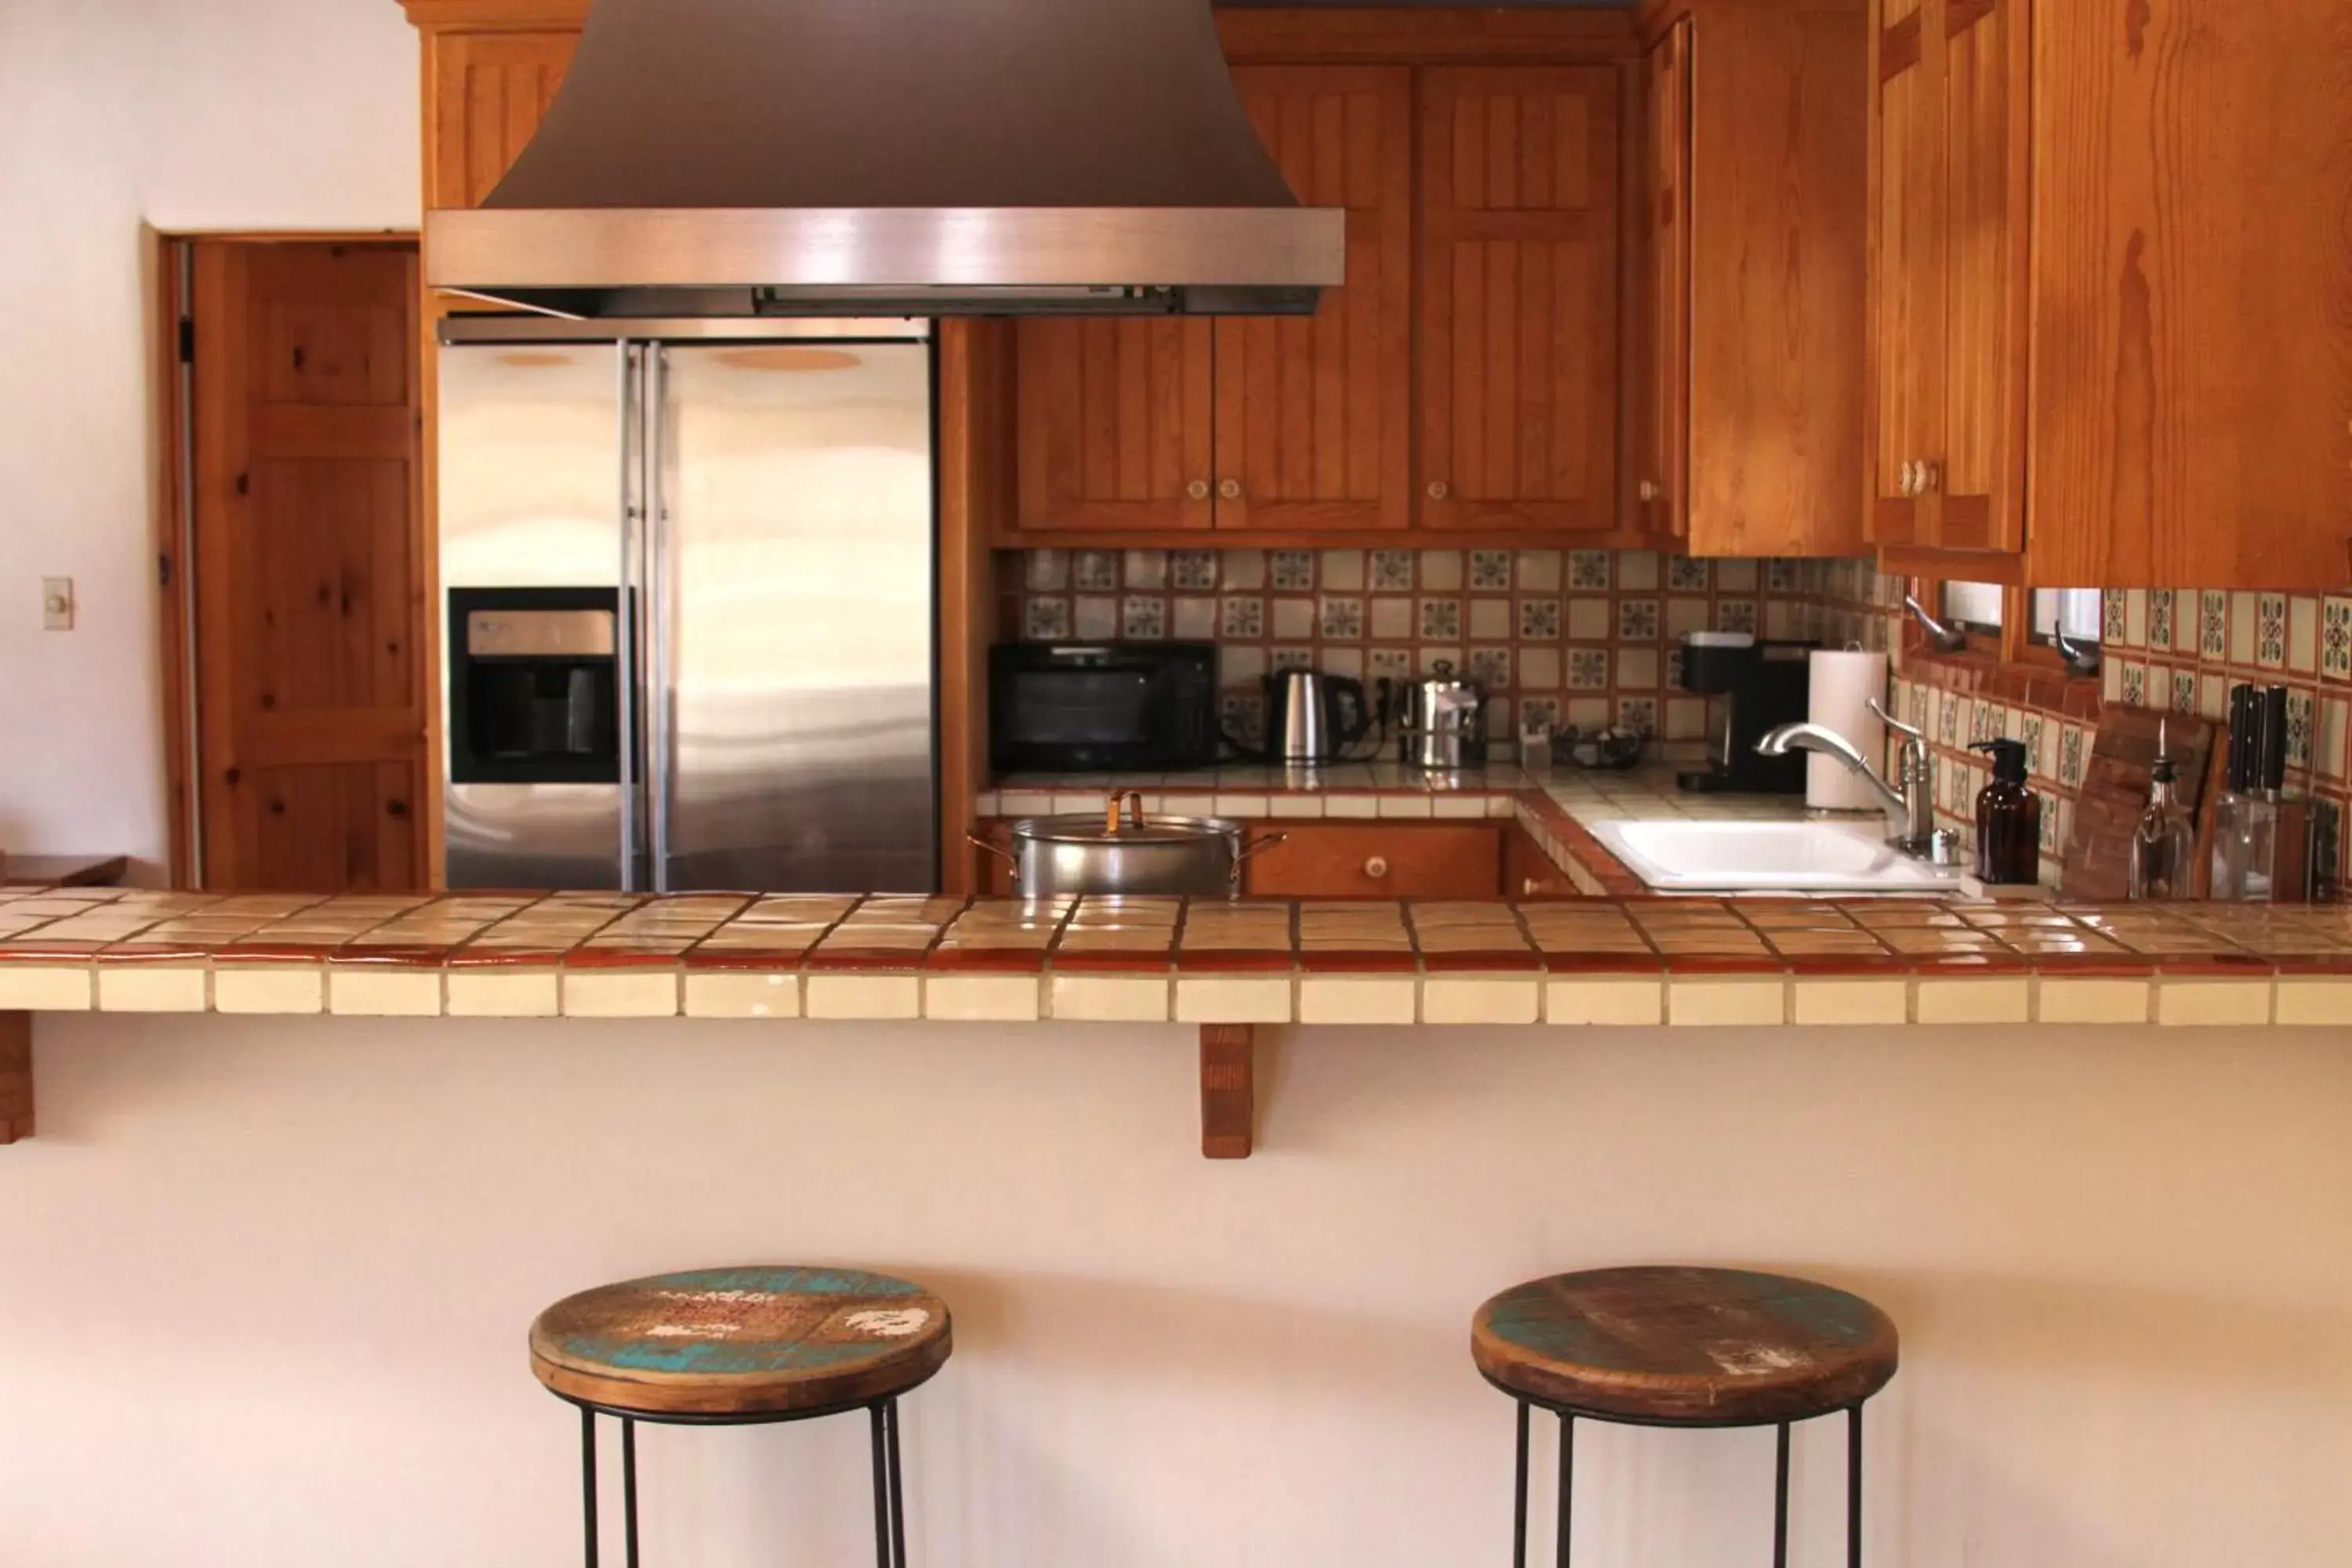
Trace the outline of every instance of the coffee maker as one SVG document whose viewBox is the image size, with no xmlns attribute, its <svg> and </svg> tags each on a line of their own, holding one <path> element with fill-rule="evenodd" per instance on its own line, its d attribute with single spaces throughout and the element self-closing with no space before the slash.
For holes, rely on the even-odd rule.
<svg viewBox="0 0 2352 1568">
<path fill-rule="evenodd" d="M 1706 767 L 1678 774 L 1679 788 L 1691 793 L 1804 794 L 1807 784 L 1806 759 L 1800 751 L 1774 758 L 1758 754 L 1757 742 L 1769 730 L 1806 719 L 1809 705 L 1810 654 L 1817 645 L 1809 642 L 1761 641 L 1747 633 L 1703 632 L 1689 634 L 1684 645 L 1679 685 L 1691 694 L 1722 698 L 1722 722 L 1711 737 Z"/>
</svg>

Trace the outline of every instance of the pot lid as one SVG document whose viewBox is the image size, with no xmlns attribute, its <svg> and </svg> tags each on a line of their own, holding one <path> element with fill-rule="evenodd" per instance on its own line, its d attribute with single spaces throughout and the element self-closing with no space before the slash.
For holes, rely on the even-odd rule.
<svg viewBox="0 0 2352 1568">
<path fill-rule="evenodd" d="M 424 264 L 429 285 L 562 317 L 605 319 L 842 315 L 1307 313 L 1344 273 L 1346 214 L 1300 206 L 1248 119 L 1223 57 L 1207 0 L 594 0 L 572 65 L 536 134 L 480 208 L 427 213 Z"/>
</svg>

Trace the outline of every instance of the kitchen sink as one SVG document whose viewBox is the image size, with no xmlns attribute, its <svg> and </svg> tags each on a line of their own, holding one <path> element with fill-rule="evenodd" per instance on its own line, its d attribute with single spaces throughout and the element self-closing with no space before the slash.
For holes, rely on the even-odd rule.
<svg viewBox="0 0 2352 1568">
<path fill-rule="evenodd" d="M 1897 852 L 1886 845 L 1881 823 L 1631 820 L 1600 822 L 1591 827 L 1602 845 L 1654 889 L 1678 891 L 1820 891 L 1954 890 L 1959 886 L 1959 868 L 1934 866 Z"/>
</svg>

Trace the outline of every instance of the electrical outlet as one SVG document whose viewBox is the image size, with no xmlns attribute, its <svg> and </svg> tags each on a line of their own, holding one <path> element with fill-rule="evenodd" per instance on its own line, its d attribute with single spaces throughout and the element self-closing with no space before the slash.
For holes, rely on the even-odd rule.
<svg viewBox="0 0 2352 1568">
<path fill-rule="evenodd" d="M 75 623 L 74 583 L 69 577 L 44 578 L 42 583 L 44 630 L 51 631 L 71 631 Z"/>
</svg>

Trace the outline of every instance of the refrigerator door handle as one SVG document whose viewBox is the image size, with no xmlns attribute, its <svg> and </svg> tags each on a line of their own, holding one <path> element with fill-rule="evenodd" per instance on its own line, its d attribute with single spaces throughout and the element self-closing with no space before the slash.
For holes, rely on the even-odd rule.
<svg viewBox="0 0 2352 1568">
<path fill-rule="evenodd" d="M 614 344 L 617 417 L 619 421 L 619 552 L 615 616 L 615 698 L 619 763 L 619 886 L 623 891 L 637 891 L 637 847 L 642 834 L 639 733 L 641 642 L 635 608 L 641 516 L 641 470 L 637 426 L 640 412 L 637 369 L 639 351 L 625 341 Z"/>
<path fill-rule="evenodd" d="M 647 730 L 648 784 L 653 891 L 670 892 L 677 739 L 673 710 L 675 657 L 672 607 L 676 542 L 672 528 L 665 425 L 668 367 L 667 348 L 657 343 L 644 348 L 645 368 L 641 380 L 646 403 L 646 525 L 648 601 L 648 656 L 646 662 L 649 716 Z"/>
</svg>

